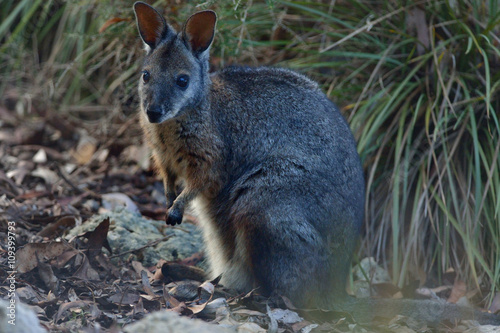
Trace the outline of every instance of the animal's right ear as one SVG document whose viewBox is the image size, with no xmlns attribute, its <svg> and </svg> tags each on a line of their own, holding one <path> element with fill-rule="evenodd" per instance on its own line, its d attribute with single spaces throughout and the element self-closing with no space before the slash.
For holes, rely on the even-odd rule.
<svg viewBox="0 0 500 333">
<path fill-rule="evenodd" d="M 144 43 L 152 49 L 156 47 L 166 32 L 168 28 L 167 24 L 163 16 L 155 9 L 149 5 L 143 2 L 136 2 L 134 5 L 134 10 L 136 17 L 137 24 L 140 35 Z"/>
</svg>

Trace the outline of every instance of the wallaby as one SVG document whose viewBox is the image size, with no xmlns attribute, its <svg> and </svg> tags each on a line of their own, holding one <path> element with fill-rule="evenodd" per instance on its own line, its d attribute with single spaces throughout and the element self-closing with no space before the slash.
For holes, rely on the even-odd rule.
<svg viewBox="0 0 500 333">
<path fill-rule="evenodd" d="M 193 201 L 203 231 L 207 254 L 213 275 L 222 275 L 221 284 L 244 292 L 256 287 L 263 294 L 277 293 L 288 297 L 296 306 L 310 308 L 316 307 L 350 312 L 357 321 L 368 322 L 377 316 L 391 318 L 398 313 L 434 323 L 466 317 L 500 324 L 498 317 L 457 306 L 426 301 L 404 300 L 358 300 L 347 295 L 345 286 L 364 215 L 364 177 L 355 141 L 347 123 L 335 105 L 322 93 L 317 84 L 304 76 L 286 69 L 270 68 L 229 67 L 209 75 L 209 48 L 214 37 L 216 14 L 209 10 L 199 12 L 188 18 L 178 34 L 154 8 L 142 2 L 136 2 L 134 6 L 139 32 L 146 50 L 139 87 L 141 111 L 140 119 L 157 168 L 164 180 L 168 208 L 166 222 L 171 225 L 181 223 L 185 207 Z M 181 183 L 183 188 L 178 194 L 175 187 Z"/>
</svg>

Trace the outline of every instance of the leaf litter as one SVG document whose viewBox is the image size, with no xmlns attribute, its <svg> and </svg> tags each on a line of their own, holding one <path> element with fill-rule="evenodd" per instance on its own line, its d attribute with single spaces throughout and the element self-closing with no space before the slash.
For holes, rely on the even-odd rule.
<svg viewBox="0 0 500 333">
<path fill-rule="evenodd" d="M 368 328 L 355 323 L 348 315 L 335 312 L 316 320 L 313 312 L 296 309 L 287 298 L 278 295 L 268 298 L 260 296 L 258 289 L 245 294 L 239 294 L 219 284 L 220 277 L 208 282 L 204 270 L 194 265 L 203 259 L 202 253 L 177 261 L 160 260 L 156 265 L 149 267 L 127 256 L 131 251 L 112 250 L 108 241 L 109 219 L 101 222 L 94 230 L 79 234 L 68 241 L 64 237 L 69 231 L 100 212 L 115 209 L 119 206 L 152 219 L 162 220 L 166 211 L 161 180 L 153 173 L 137 122 L 120 119 L 110 119 L 111 128 L 104 129 L 94 122 L 82 122 L 60 114 L 45 112 L 27 118 L 19 116 L 15 111 L 0 105 L 2 120 L 0 131 L 0 235 L 1 252 L 5 253 L 8 221 L 16 223 L 17 297 L 33 309 L 44 327 L 53 332 L 89 332 L 119 332 L 123 326 L 139 320 L 150 313 L 158 311 L 172 311 L 184 316 L 198 318 L 243 332 L 430 332 L 426 327 L 400 316 L 383 325 Z M 373 295 L 396 298 L 401 291 L 386 279 L 387 272 L 377 266 L 372 259 L 367 259 L 369 264 L 363 274 L 359 271 L 356 283 L 363 280 L 360 275 L 370 278 L 357 284 Z M 468 291 L 462 281 L 456 277 L 445 284 L 432 289 L 420 288 L 420 294 L 429 297 L 447 298 L 449 302 L 457 303 L 463 299 L 478 297 L 478 291 Z M 474 325 L 465 323 L 438 329 L 444 332 L 468 332 L 474 329 Z M 7 260 L 3 255 L 0 259 L 0 276 L 3 282 L 8 278 Z M 500 296 L 496 295 L 490 310 L 499 312 Z M 167 240 L 168 236 L 146 243 L 145 248 Z M 8 289 L 0 287 L 0 295 L 5 299 Z M 188 215 L 189 222 L 196 223 L 196 218 Z"/>
</svg>

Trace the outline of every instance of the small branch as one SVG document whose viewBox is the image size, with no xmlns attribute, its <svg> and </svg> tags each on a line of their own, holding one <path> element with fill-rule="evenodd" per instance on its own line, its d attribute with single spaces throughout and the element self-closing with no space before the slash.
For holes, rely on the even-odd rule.
<svg viewBox="0 0 500 333">
<path fill-rule="evenodd" d="M 109 257 L 110 259 L 113 258 L 119 257 L 123 255 L 139 251 L 145 248 L 156 245 L 161 242 L 165 241 L 172 237 L 173 236 L 165 236 L 165 237 L 152 241 L 149 242 L 143 246 L 136 249 L 129 250 L 118 254 L 113 255 Z"/>
</svg>

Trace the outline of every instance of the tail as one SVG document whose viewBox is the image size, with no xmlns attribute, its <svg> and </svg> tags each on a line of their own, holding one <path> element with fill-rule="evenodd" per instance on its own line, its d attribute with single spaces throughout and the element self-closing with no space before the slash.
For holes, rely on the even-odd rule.
<svg viewBox="0 0 500 333">
<path fill-rule="evenodd" d="M 500 326 L 500 316 L 476 310 L 470 307 L 462 306 L 448 303 L 444 301 L 434 300 L 389 299 L 360 299 L 350 298 L 341 304 L 337 305 L 337 309 L 350 314 L 358 322 L 362 324 L 369 324 L 380 319 L 389 321 L 397 315 L 403 315 L 414 319 L 420 322 L 424 322 L 431 326 L 435 326 L 444 322 L 458 322 L 461 320 L 475 320 L 484 325 L 496 325 Z"/>
</svg>

